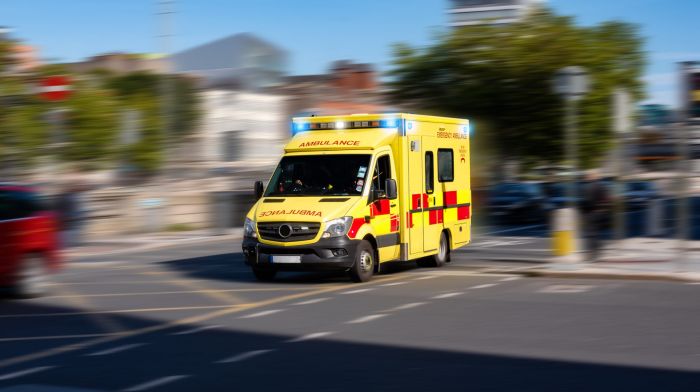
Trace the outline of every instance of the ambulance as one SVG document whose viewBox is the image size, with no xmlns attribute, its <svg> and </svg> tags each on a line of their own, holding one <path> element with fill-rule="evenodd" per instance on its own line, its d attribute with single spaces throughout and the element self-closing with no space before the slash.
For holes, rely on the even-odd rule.
<svg viewBox="0 0 700 392">
<path fill-rule="evenodd" d="M 450 260 L 450 252 L 470 242 L 472 212 L 470 182 L 469 120 L 452 118 L 399 113 L 395 114 L 361 114 L 294 118 L 292 124 L 293 137 L 284 149 L 284 154 L 266 186 L 260 181 L 255 183 L 256 202 L 247 215 L 244 224 L 243 253 L 256 278 L 264 281 L 273 279 L 278 271 L 346 271 L 354 282 L 368 281 L 391 261 L 417 261 L 419 265 L 439 267 Z"/>
</svg>

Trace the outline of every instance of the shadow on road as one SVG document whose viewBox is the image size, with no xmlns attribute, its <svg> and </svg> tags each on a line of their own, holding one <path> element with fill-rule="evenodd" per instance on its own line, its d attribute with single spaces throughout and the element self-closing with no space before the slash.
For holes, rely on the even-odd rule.
<svg viewBox="0 0 700 392">
<path fill-rule="evenodd" d="M 182 325 L 95 345 L 79 346 L 92 339 L 70 339 L 16 343 L 0 341 L 0 361 L 20 355 L 75 344 L 74 349 L 60 354 L 0 369 L 0 389 L 20 385 L 34 385 L 35 390 L 48 385 L 69 388 L 88 388 L 96 390 L 120 390 L 161 378 L 177 375 L 184 376 L 160 388 L 169 391 L 225 391 L 238 390 L 277 391 L 414 391 L 453 390 L 487 391 L 700 391 L 700 379 L 696 373 L 671 370 L 496 355 L 486 353 L 458 352 L 343 341 L 348 338 L 340 332 L 322 339 L 288 342 L 297 336 L 282 334 L 264 334 L 241 330 L 246 324 L 239 326 L 233 319 L 229 325 L 196 333 L 173 335 L 198 325 Z M 87 329 L 88 320 L 77 316 L 24 318 L 24 324 L 51 324 L 54 336 L 80 332 L 76 330 L 66 331 L 70 326 L 83 325 L 86 329 L 81 333 L 94 333 L 94 328 Z M 74 312 L 78 309 L 55 308 L 22 302 L 10 310 L 14 313 L 45 313 Z M 115 314 L 114 319 L 123 325 L 139 328 L 154 326 L 156 321 Z M 3 319 L 2 335 L 29 336 L 35 333 L 19 325 L 7 327 Z M 41 367 L 53 367 L 15 378 L 2 380 L 3 375 Z M 98 353 L 125 346 L 129 348 L 107 354 Z M 421 336 L 416 336 L 416 344 L 421 344 Z M 215 318 L 211 323 L 222 323 Z M 364 336 L 373 336 L 368 330 Z"/>
</svg>

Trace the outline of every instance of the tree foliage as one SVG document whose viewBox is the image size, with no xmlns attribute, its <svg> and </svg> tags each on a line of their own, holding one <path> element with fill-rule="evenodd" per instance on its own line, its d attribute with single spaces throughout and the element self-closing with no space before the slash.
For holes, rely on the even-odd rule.
<svg viewBox="0 0 700 392">
<path fill-rule="evenodd" d="M 591 91 L 580 103 L 578 127 L 581 157 L 585 166 L 594 166 L 609 145 L 611 134 L 611 96 L 614 88 L 625 87 L 637 98 L 642 98 L 641 74 L 645 63 L 641 40 L 635 26 L 621 22 L 607 22 L 591 27 L 577 27 L 571 18 L 555 15 L 543 8 L 523 21 L 505 26 L 466 26 L 441 35 L 432 46 L 420 49 L 403 44 L 395 46 L 393 68 L 390 73 L 394 99 L 400 103 L 425 112 L 469 118 L 476 123 L 476 137 L 488 137 L 500 155 L 528 161 L 561 161 L 563 154 L 563 100 L 552 92 L 552 78 L 556 71 L 566 66 L 577 65 L 587 69 L 591 79 Z M 480 124 L 486 124 L 489 135 L 480 134 Z"/>
</svg>

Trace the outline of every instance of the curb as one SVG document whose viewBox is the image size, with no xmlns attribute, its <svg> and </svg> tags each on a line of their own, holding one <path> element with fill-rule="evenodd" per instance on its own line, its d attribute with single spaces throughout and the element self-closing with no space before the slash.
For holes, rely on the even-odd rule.
<svg viewBox="0 0 700 392">
<path fill-rule="evenodd" d="M 64 252 L 64 257 L 69 260 L 73 260 L 82 258 L 98 256 L 108 256 L 140 252 L 177 246 L 192 243 L 202 243 L 229 240 L 237 240 L 243 237 L 239 234 L 229 234 L 229 235 L 198 237 L 188 239 L 168 240 L 164 242 L 150 243 L 132 247 L 127 249 L 109 251 L 105 252 L 92 252 L 73 254 L 69 251 Z M 124 246 L 128 246 L 134 243 L 121 242 Z"/>
</svg>

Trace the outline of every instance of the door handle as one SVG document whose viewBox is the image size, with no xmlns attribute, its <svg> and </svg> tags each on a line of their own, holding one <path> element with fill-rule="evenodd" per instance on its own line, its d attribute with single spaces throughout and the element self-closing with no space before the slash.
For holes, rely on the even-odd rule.
<svg viewBox="0 0 700 392">
<path fill-rule="evenodd" d="M 390 207 L 396 207 L 396 206 L 395 202 L 394 204 L 390 204 Z"/>
</svg>

